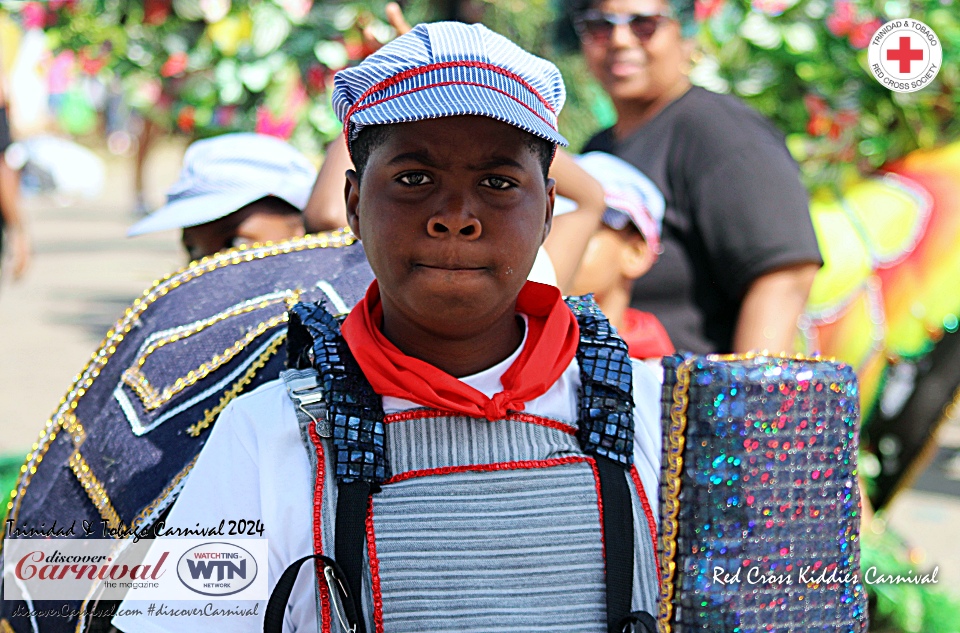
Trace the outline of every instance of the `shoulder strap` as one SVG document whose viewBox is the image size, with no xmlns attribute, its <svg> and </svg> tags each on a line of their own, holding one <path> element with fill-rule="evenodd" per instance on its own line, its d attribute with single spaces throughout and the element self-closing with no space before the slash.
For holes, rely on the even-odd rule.
<svg viewBox="0 0 960 633">
<path fill-rule="evenodd" d="M 324 565 L 323 576 L 328 588 L 332 607 L 344 630 L 353 633 L 365 630 L 352 623 L 361 623 L 356 606 L 360 601 L 354 602 L 353 595 L 343 581 L 344 573 L 335 561 L 321 554 L 314 554 L 300 558 L 289 566 L 282 574 L 270 596 L 264 618 L 264 633 L 282 633 L 285 610 L 301 567 L 306 561 L 313 560 Z"/>
<path fill-rule="evenodd" d="M 581 448 L 595 458 L 599 476 L 606 571 L 606 598 L 608 630 L 619 632 L 624 630 L 625 620 L 630 616 L 633 592 L 633 571 L 635 551 L 632 500 L 625 471 L 633 463 L 634 407 L 632 380 L 632 363 L 625 345 L 591 296 L 569 297 L 566 302 L 576 316 L 580 330 L 577 358 L 580 369 L 581 386 L 578 396 L 578 423 Z"/>
<path fill-rule="evenodd" d="M 384 415 L 381 398 L 373 389 L 363 375 L 340 332 L 340 322 L 324 308 L 322 303 L 310 304 L 298 303 L 290 311 L 288 359 L 301 362 L 307 352 L 303 346 L 306 340 L 324 397 L 331 428 L 338 483 L 348 483 L 359 480 L 367 481 L 375 490 L 387 476 L 388 468 L 385 445 Z M 307 335 L 306 339 L 301 336 L 304 331 Z"/>
<path fill-rule="evenodd" d="M 633 464 L 634 410 L 632 364 L 627 348 L 590 294 L 580 297 L 567 297 L 566 302 L 577 318 L 580 331 L 580 340 L 576 354 L 580 370 L 581 385 L 578 397 L 578 422 L 580 447 L 588 454 L 606 457 L 627 469 Z"/>
</svg>

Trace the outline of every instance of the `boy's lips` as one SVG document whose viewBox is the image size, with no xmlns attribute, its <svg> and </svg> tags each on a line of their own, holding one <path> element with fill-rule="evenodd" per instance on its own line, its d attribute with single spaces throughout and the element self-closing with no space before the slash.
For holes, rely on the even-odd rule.
<svg viewBox="0 0 960 633">
<path fill-rule="evenodd" d="M 414 266 L 421 268 L 452 272 L 466 272 L 486 270 L 486 267 L 466 264 L 454 263 L 446 264 L 448 263 L 440 264 L 434 263 L 430 264 L 424 263 L 419 263 Z"/>
</svg>

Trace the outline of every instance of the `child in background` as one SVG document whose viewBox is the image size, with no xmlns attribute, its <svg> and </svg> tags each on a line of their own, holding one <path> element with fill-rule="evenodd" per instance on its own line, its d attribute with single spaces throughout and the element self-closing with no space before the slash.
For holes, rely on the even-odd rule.
<svg viewBox="0 0 960 633">
<path fill-rule="evenodd" d="M 604 189 L 607 207 L 602 218 L 602 225 L 590 239 L 573 283 L 571 294 L 577 295 L 591 293 L 604 313 L 628 345 L 630 356 L 640 360 L 655 359 L 675 352 L 674 347 L 664 327 L 654 315 L 630 307 L 631 290 L 634 280 L 645 274 L 655 263 L 660 251 L 659 234 L 665 207 L 663 196 L 654 184 L 634 167 L 612 155 L 601 152 L 589 152 L 576 158 L 580 166 L 600 182 Z M 560 213 L 569 202 L 558 199 L 556 213 Z"/>
</svg>

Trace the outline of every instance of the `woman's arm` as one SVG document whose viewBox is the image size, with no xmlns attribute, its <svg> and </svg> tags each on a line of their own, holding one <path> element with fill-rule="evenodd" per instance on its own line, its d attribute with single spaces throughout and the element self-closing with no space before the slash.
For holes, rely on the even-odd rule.
<svg viewBox="0 0 960 633">
<path fill-rule="evenodd" d="M 815 263 L 802 263 L 777 269 L 759 276 L 749 286 L 741 306 L 733 339 L 733 348 L 736 353 L 765 350 L 775 354 L 793 352 L 797 333 L 797 320 L 804 308 L 819 265 Z"/>
</svg>

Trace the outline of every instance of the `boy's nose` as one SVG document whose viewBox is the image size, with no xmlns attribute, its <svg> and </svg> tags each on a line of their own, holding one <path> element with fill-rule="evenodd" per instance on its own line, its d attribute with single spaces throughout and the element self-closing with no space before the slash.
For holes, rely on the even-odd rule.
<svg viewBox="0 0 960 633">
<path fill-rule="evenodd" d="M 457 237 L 462 239 L 473 240 L 478 239 L 482 232 L 482 224 L 476 216 L 461 208 L 454 208 L 443 212 L 439 212 L 428 218 L 427 230 L 430 237 Z"/>
</svg>

